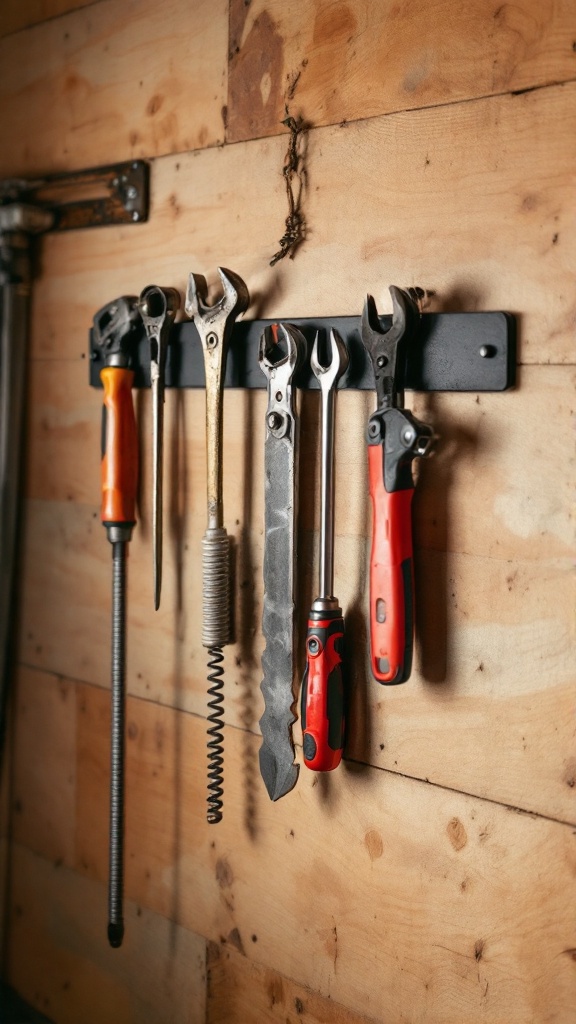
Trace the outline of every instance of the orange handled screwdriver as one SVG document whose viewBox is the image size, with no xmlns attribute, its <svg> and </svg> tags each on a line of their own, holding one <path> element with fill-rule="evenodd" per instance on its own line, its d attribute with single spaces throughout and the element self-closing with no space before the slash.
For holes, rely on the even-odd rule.
<svg viewBox="0 0 576 1024">
<path fill-rule="evenodd" d="M 101 472 L 102 494 L 101 519 L 112 547 L 113 559 L 112 613 L 111 738 L 109 882 L 109 908 L 108 941 L 113 948 L 121 945 L 124 931 L 123 914 L 124 774 L 126 625 L 126 576 L 127 546 L 136 522 L 135 509 L 138 475 L 138 440 L 132 393 L 134 373 L 131 366 L 140 320 L 135 297 L 123 296 L 101 309 L 94 317 L 93 328 L 94 345 L 102 350 L 105 365 L 100 374 L 104 389 L 104 400 L 102 414 L 102 453 Z"/>
<path fill-rule="evenodd" d="M 301 702 L 301 717 L 304 762 L 311 770 L 328 771 L 337 767 L 341 760 L 344 741 L 344 687 L 342 671 L 344 636 L 344 622 L 341 608 L 333 594 L 334 572 L 334 430 L 336 387 L 338 381 L 347 369 L 349 359 L 346 346 L 335 330 L 330 333 L 331 360 L 328 366 L 320 364 L 317 335 L 310 360 L 312 371 L 319 381 L 322 398 L 321 520 L 320 555 L 320 595 L 313 603 L 309 617 L 306 645 L 306 667 L 303 678 Z"/>
</svg>

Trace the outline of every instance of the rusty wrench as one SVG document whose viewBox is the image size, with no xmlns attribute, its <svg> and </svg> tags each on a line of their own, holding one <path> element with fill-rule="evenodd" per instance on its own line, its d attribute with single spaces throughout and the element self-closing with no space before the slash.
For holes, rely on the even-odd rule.
<svg viewBox="0 0 576 1024">
<path fill-rule="evenodd" d="M 204 278 L 190 273 L 185 307 L 187 315 L 193 319 L 203 347 L 206 383 L 207 500 L 208 522 L 203 541 L 203 618 L 202 643 L 209 651 L 208 667 L 210 722 L 208 750 L 208 823 L 217 823 L 222 818 L 223 690 L 222 647 L 229 642 L 230 618 L 230 589 L 229 538 L 223 524 L 222 478 L 223 388 L 228 344 L 235 320 L 249 305 L 249 292 L 243 280 L 229 269 L 217 268 L 223 287 L 223 297 L 213 306 L 206 305 L 207 286 Z"/>
</svg>

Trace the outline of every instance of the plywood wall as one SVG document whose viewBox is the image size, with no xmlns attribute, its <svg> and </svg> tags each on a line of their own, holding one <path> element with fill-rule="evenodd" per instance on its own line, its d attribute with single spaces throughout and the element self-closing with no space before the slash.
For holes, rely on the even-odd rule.
<svg viewBox="0 0 576 1024">
<path fill-rule="evenodd" d="M 152 158 L 152 212 L 147 225 L 46 236 L 33 301 L 18 670 L 2 853 L 8 881 L 5 974 L 16 989 L 59 1024 L 286 1024 L 571 1024 L 576 1008 L 573 430 L 576 309 L 576 14 L 571 0 L 395 2 L 310 0 L 104 0 L 84 6 L 70 2 L 6 5 L 0 42 L 1 175 L 30 175 L 139 157 Z M 388 284 L 426 288 L 432 310 L 511 310 L 520 321 L 518 388 L 508 394 L 413 396 L 411 403 L 439 434 L 435 455 L 421 471 L 415 511 L 418 627 L 415 671 L 408 685 L 387 690 L 372 683 L 366 669 L 366 563 L 370 529 L 363 436 L 370 396 L 342 393 L 337 427 L 336 590 L 348 615 L 352 647 L 350 732 L 344 765 L 327 778 L 302 770 L 295 791 L 271 805 L 258 773 L 261 642 L 264 394 L 226 394 L 224 504 L 237 555 L 236 643 L 226 650 L 225 819 L 215 828 L 205 823 L 206 656 L 200 642 L 200 540 L 205 527 L 204 405 L 202 393 L 168 395 L 165 572 L 161 611 L 152 610 L 149 394 L 137 396 L 143 464 L 139 522 L 130 551 L 128 664 L 127 929 L 124 948 L 111 952 L 106 941 L 110 589 L 110 550 L 99 522 L 100 394 L 87 386 L 86 334 L 95 310 L 120 293 L 137 293 L 150 282 L 184 288 L 191 269 L 215 283 L 218 264 L 242 274 L 254 298 L 249 316 L 357 315 L 369 290 L 386 311 Z M 268 265 L 284 229 L 285 110 L 308 121 L 305 241 L 294 260 Z M 318 503 L 311 485 L 300 517 L 301 619 L 313 592 Z M 303 449 L 317 483 L 318 403 L 312 394 L 303 400 Z"/>
</svg>

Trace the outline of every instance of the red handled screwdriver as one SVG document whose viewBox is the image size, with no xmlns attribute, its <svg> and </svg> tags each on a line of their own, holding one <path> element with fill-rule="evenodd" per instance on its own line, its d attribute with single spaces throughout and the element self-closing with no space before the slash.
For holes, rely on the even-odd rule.
<svg viewBox="0 0 576 1024">
<path fill-rule="evenodd" d="M 319 362 L 318 334 L 311 355 L 311 367 L 320 384 L 322 402 L 321 513 L 320 560 L 320 593 L 313 603 L 309 616 L 306 645 L 306 667 L 303 679 L 301 701 L 301 716 L 304 762 L 312 770 L 329 771 L 337 767 L 341 760 L 344 741 L 345 716 L 344 711 L 344 687 L 342 669 L 344 654 L 344 623 L 341 609 L 333 593 L 334 559 L 334 432 L 336 385 L 348 367 L 348 353 L 345 344 L 335 330 L 330 333 L 331 360 L 327 367 Z"/>
<path fill-rule="evenodd" d="M 388 331 L 383 331 L 373 298 L 368 295 L 362 317 L 362 341 L 373 362 L 378 407 L 368 423 L 368 452 L 369 486 L 373 512 L 372 543 L 370 566 L 370 653 L 372 674 L 379 683 L 390 684 L 404 683 L 411 674 L 413 642 L 413 558 L 411 508 L 414 489 L 412 462 L 415 457 L 428 455 L 434 436 L 432 429 L 403 408 L 406 348 L 419 319 L 419 312 L 409 293 L 393 286 L 389 288 L 393 304 L 392 325 Z"/>
<path fill-rule="evenodd" d="M 123 912 L 124 779 L 126 622 L 126 572 L 127 548 L 136 520 L 135 513 L 138 473 L 138 447 L 136 423 L 132 395 L 134 372 L 131 368 L 137 326 L 141 324 L 136 297 L 123 296 L 100 310 L 94 318 L 93 333 L 95 348 L 101 350 L 105 365 L 100 374 L 103 385 L 101 486 L 102 490 L 101 519 L 112 547 L 113 561 L 112 615 L 111 734 L 109 885 L 109 909 L 108 940 L 113 948 L 121 945 L 124 933 Z"/>
</svg>

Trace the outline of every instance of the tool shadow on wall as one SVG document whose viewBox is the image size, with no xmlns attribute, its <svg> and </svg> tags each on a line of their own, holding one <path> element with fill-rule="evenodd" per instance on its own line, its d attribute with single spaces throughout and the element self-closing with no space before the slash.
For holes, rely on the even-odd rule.
<svg viewBox="0 0 576 1024">
<path fill-rule="evenodd" d="M 256 600 L 256 579 L 260 567 L 255 549 L 253 528 L 255 511 L 253 506 L 254 468 L 252 439 L 255 433 L 255 396 L 247 390 L 243 396 L 243 423 L 234 425 L 236 430 L 240 429 L 247 442 L 244 446 L 241 473 L 242 485 L 242 520 L 235 523 L 237 532 L 231 538 L 231 590 L 235 597 L 232 610 L 231 634 L 235 642 L 235 673 L 239 687 L 240 720 L 244 730 L 242 746 L 242 764 L 244 799 L 244 826 L 249 837 L 254 841 L 258 832 L 257 810 L 259 789 L 261 784 L 258 765 L 258 757 L 253 735 L 258 729 L 259 705 L 258 701 L 259 691 L 255 685 L 255 677 L 260 669 L 255 640 L 261 611 Z"/>
<path fill-rule="evenodd" d="M 458 513 L 452 507 L 451 498 L 459 468 L 466 461 L 478 460 L 490 444 L 485 427 L 472 430 L 447 411 L 441 398 L 433 393 L 418 395 L 418 414 L 434 423 L 436 436 L 433 458 L 422 461 L 418 469 L 418 482 L 414 500 L 415 622 L 416 667 L 424 683 L 443 686 L 445 691 L 455 691 L 458 684 L 450 662 L 451 610 L 454 604 L 455 592 L 450 562 L 457 549 L 454 541 L 453 516 Z"/>
<path fill-rule="evenodd" d="M 190 486 L 186 442 L 186 404 L 185 395 L 181 390 L 173 395 L 170 454 L 170 480 L 177 481 L 177 486 L 170 487 L 170 500 L 168 509 L 169 535 L 172 547 L 174 570 L 174 607 L 175 611 L 173 671 L 173 706 L 179 708 L 184 706 L 186 680 L 185 673 L 185 648 L 187 620 L 184 579 L 184 555 L 186 543 Z M 172 860 L 174 873 L 172 890 L 171 939 L 175 949 L 177 941 L 177 922 L 181 919 L 180 896 L 182 879 L 180 873 L 182 838 L 182 818 L 183 796 L 182 792 L 184 728 L 183 715 L 174 715 L 174 743 L 173 750 L 174 772 L 174 803 Z"/>
</svg>

